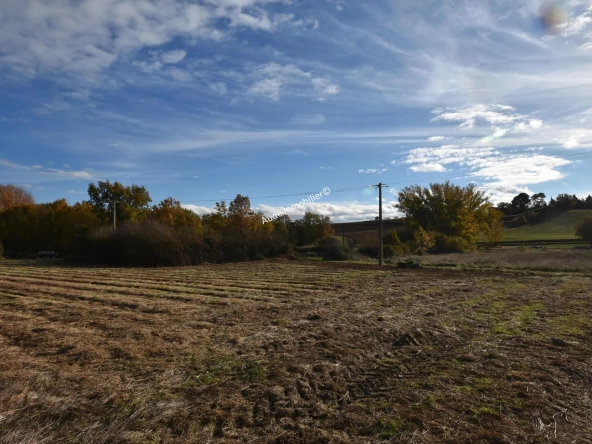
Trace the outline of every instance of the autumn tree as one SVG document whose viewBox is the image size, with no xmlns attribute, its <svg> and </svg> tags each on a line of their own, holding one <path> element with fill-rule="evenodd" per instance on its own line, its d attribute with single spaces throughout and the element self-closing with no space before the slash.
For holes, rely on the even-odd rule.
<svg viewBox="0 0 592 444">
<path fill-rule="evenodd" d="M 8 184 L 4 185 L 0 184 L 0 212 L 14 209 L 12 208 L 35 204 L 35 202 L 32 194 L 23 187 Z"/>
<path fill-rule="evenodd" d="M 152 207 L 149 213 L 149 217 L 166 225 L 176 227 L 192 227 L 198 229 L 201 227 L 201 220 L 199 216 L 191 211 L 182 207 L 180 202 L 172 197 L 168 197 L 159 203 L 159 204 Z"/>
<path fill-rule="evenodd" d="M 330 217 L 306 211 L 304 217 L 295 221 L 291 229 L 295 231 L 296 245 L 309 245 L 332 236 L 334 235 L 334 231 L 331 225 Z"/>
<path fill-rule="evenodd" d="M 495 220 L 491 221 L 486 230 L 485 229 L 485 234 L 490 242 L 494 245 L 497 245 L 503 238 L 505 234 L 505 229 L 503 221 L 500 218 Z"/>
<path fill-rule="evenodd" d="M 394 206 L 405 214 L 411 225 L 429 232 L 440 233 L 447 236 L 460 237 L 472 243 L 478 233 L 487 229 L 488 223 L 499 218 L 501 214 L 493 206 L 483 191 L 479 191 L 473 183 L 465 187 L 456 186 L 448 182 L 442 183 L 435 183 L 426 188 L 416 185 L 406 187 L 398 193 L 398 203 Z"/>
<path fill-rule="evenodd" d="M 592 216 L 586 216 L 576 224 L 575 228 L 575 232 L 576 236 L 581 238 L 590 242 L 592 248 Z"/>
<path fill-rule="evenodd" d="M 88 190 L 89 200 L 88 202 L 103 219 L 109 219 L 109 213 L 113 211 L 113 205 L 116 205 L 117 219 L 123 221 L 134 221 L 143 219 L 148 213 L 149 209 L 149 205 L 152 201 L 149 193 L 144 186 L 140 186 L 133 184 L 130 186 L 125 186 L 116 181 L 113 184 L 108 181 L 98 181 L 96 186 L 94 183 L 89 184 Z"/>
</svg>

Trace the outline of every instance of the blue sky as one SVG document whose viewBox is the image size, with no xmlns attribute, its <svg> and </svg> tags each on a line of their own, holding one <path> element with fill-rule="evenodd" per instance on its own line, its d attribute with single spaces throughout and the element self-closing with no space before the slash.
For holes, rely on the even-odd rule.
<svg viewBox="0 0 592 444">
<path fill-rule="evenodd" d="M 0 2 L 0 182 L 26 186 L 40 203 L 66 197 L 71 203 L 85 199 L 88 182 L 107 179 L 147 186 L 155 202 L 171 195 L 199 213 L 208 212 L 216 200 L 231 200 L 238 192 L 252 197 L 252 205 L 268 214 L 301 201 L 299 196 L 260 198 L 330 189 L 334 192 L 306 208 L 331 216 L 335 221 L 368 219 L 377 215 L 377 191 L 363 187 L 381 182 L 390 184 L 384 202 L 394 203 L 396 191 L 406 185 L 450 180 L 461 185 L 473 182 L 488 192 L 496 203 L 522 192 L 569 193 L 584 196 L 591 192 L 592 131 L 592 1 L 573 0 L 555 4 L 555 27 L 543 27 L 541 13 L 550 10 L 538 0 L 378 0 L 365 2 L 342 0 L 209 0 L 187 1 L 145 0 L 10 0 Z M 384 213 L 395 216 L 396 211 L 386 204 Z"/>
</svg>

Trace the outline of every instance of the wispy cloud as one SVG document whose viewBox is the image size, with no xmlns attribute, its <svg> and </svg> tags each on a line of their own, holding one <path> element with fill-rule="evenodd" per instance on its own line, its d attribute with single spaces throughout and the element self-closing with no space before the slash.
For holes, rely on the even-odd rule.
<svg viewBox="0 0 592 444">
<path fill-rule="evenodd" d="M 67 179 L 78 179 L 93 180 L 94 178 L 93 173 L 85 170 L 80 171 L 70 170 L 64 170 L 44 167 L 40 165 L 24 165 L 15 163 L 4 159 L 0 159 L 0 165 L 10 169 L 24 171 L 32 172 L 36 174 L 43 175 L 52 176 L 56 178 Z"/>
</svg>

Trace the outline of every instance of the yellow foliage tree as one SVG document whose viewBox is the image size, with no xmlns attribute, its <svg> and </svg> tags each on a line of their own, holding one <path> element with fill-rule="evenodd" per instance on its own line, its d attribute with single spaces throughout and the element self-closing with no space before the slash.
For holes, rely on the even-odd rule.
<svg viewBox="0 0 592 444">
<path fill-rule="evenodd" d="M 394 206 L 405 214 L 411 225 L 429 232 L 441 233 L 447 236 L 461 237 L 472 244 L 479 232 L 487 230 L 488 224 L 500 217 L 501 213 L 494 209 L 488 198 L 483 191 L 478 190 L 473 183 L 465 187 L 455 186 L 448 181 L 444 183 L 434 183 L 427 187 L 416 185 L 406 187 L 398 193 L 398 203 Z"/>
</svg>

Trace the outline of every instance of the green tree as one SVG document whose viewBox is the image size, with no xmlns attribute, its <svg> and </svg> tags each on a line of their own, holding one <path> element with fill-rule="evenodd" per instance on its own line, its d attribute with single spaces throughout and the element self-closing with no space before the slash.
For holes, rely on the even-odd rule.
<svg viewBox="0 0 592 444">
<path fill-rule="evenodd" d="M 394 206 L 404 213 L 411 225 L 429 232 L 441 233 L 447 236 L 461 237 L 469 243 L 473 243 L 478 233 L 487 229 L 488 223 L 500 218 L 500 212 L 495 209 L 483 191 L 478 190 L 473 183 L 465 187 L 456 186 L 448 182 L 431 184 L 428 188 L 415 185 L 407 187 L 398 193 L 398 203 Z"/>
<path fill-rule="evenodd" d="M 114 201 L 116 206 L 117 219 L 121 221 L 135 221 L 144 219 L 148 213 L 149 209 L 149 205 L 152 201 L 149 193 L 144 186 L 140 186 L 133 184 L 130 186 L 125 186 L 116 181 L 112 184 L 108 181 L 98 181 L 96 186 L 94 183 L 89 184 L 88 191 L 89 199 L 88 203 L 93 207 L 97 214 L 101 216 L 104 220 L 108 220 L 113 209 Z"/>
<path fill-rule="evenodd" d="M 518 213 L 522 213 L 527 211 L 531 202 L 530 196 L 526 193 L 521 193 L 514 197 L 511 203 L 512 208 L 515 214 Z"/>
<path fill-rule="evenodd" d="M 538 194 L 533 194 L 531 198 L 531 208 L 536 209 L 540 209 L 546 207 L 547 204 L 545 199 L 546 197 L 545 193 L 536 193 Z"/>
<path fill-rule="evenodd" d="M 592 216 L 586 216 L 576 224 L 575 229 L 575 234 L 579 237 L 590 242 L 592 248 Z"/>
</svg>

